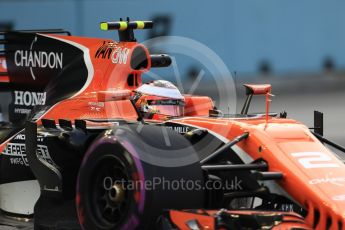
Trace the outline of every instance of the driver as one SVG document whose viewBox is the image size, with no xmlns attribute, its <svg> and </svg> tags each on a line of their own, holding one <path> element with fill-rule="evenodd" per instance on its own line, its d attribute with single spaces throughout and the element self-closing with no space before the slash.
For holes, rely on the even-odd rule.
<svg viewBox="0 0 345 230">
<path fill-rule="evenodd" d="M 180 92 L 177 87 L 168 81 L 162 80 L 158 80 L 146 83 L 139 87 L 135 91 L 134 98 L 135 105 L 141 113 L 144 118 L 149 119 L 160 120 L 164 120 L 168 119 L 172 117 L 180 117 L 184 115 L 184 109 L 185 103 L 184 96 Z"/>
</svg>

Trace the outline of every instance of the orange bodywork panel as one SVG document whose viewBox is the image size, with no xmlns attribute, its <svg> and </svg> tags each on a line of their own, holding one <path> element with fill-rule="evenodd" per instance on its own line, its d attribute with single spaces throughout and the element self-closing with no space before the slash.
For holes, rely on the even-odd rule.
<svg viewBox="0 0 345 230">
<path fill-rule="evenodd" d="M 170 214 L 170 218 L 173 224 L 177 226 L 179 230 L 180 229 L 183 230 L 187 230 L 191 229 L 185 224 L 190 220 L 197 220 L 199 224 L 204 228 L 201 229 L 215 229 L 215 218 L 211 216 L 198 214 L 197 213 L 185 212 L 181 211 L 171 210 L 169 214 Z"/>
<path fill-rule="evenodd" d="M 130 97 L 132 93 L 132 91 L 128 90 L 118 90 L 116 91 L 103 91 L 97 92 L 97 95 L 98 101 L 102 102 L 111 101 L 128 100 L 129 100 Z"/>
<path fill-rule="evenodd" d="M 284 176 L 282 180 L 278 181 L 278 186 L 281 187 L 303 207 L 308 210 L 307 222 L 312 225 L 316 222 L 315 229 L 324 229 L 331 224 L 331 229 L 337 228 L 338 223 L 345 223 L 345 194 L 342 183 L 332 183 L 332 180 L 337 181 L 345 180 L 345 164 L 338 158 L 313 135 L 306 126 L 293 120 L 274 118 L 270 117 L 267 124 L 264 116 L 259 118 L 231 119 L 217 118 L 219 119 L 205 118 L 183 118 L 178 120 L 174 120 L 174 122 L 207 129 L 225 142 L 227 142 L 244 133 L 249 131 L 249 137 L 235 146 L 234 149 L 250 161 L 245 163 L 260 159 L 269 162 L 269 171 L 274 172 L 282 172 Z M 320 220 L 314 220 L 316 211 L 320 214 Z"/>
<path fill-rule="evenodd" d="M 184 95 L 185 99 L 185 116 L 207 116 L 209 115 L 209 111 L 213 109 L 215 107 L 211 98 L 206 96 L 198 96 L 188 95 Z"/>
<path fill-rule="evenodd" d="M 44 117 L 55 120 L 62 119 L 67 119 L 73 122 L 76 118 L 81 119 L 98 119 L 102 120 L 109 119 L 123 119 L 136 121 L 137 117 L 137 114 L 130 101 L 128 100 L 115 101 L 99 102 L 96 100 L 84 99 L 86 100 L 73 101 L 75 100 L 67 100 L 60 103 L 54 106 L 52 110 L 48 111 Z M 57 110 L 60 113 L 56 113 Z"/>
<path fill-rule="evenodd" d="M 9 77 L 7 76 L 0 76 L 0 83 L 9 83 L 10 81 Z"/>
<path fill-rule="evenodd" d="M 189 211 L 180 211 L 172 210 L 168 212 L 171 221 L 178 229 L 183 230 L 188 230 L 192 229 L 186 224 L 190 221 L 195 221 L 198 225 L 199 229 L 204 230 L 224 230 L 230 228 L 223 227 L 216 224 L 217 220 L 217 216 L 220 212 L 217 210 L 193 210 L 193 212 Z M 282 229 L 286 230 L 299 229 L 304 230 L 313 229 L 302 219 L 304 218 L 295 213 L 289 212 L 281 212 L 259 211 L 252 210 L 248 211 L 230 210 L 227 211 L 223 210 L 223 214 L 230 215 L 236 218 L 240 215 L 245 216 L 249 220 L 252 215 L 261 216 L 266 217 L 264 216 L 280 215 L 284 218 L 280 221 L 273 223 L 274 226 L 268 229 L 276 230 L 280 230 Z M 266 229 L 265 227 L 261 229 Z"/>
</svg>

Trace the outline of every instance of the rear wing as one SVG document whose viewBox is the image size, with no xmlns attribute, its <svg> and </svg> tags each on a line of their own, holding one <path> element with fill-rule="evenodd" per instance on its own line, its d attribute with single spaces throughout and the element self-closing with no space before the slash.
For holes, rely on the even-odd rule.
<svg viewBox="0 0 345 230">
<path fill-rule="evenodd" d="M 5 48 L 8 43 L 9 45 L 9 41 L 7 38 L 8 35 L 12 33 L 27 33 L 54 34 L 64 34 L 70 36 L 71 34 L 70 32 L 62 29 L 38 29 L 36 30 L 20 30 L 4 31 L 0 31 L 0 90 L 9 91 L 12 89 L 10 83 L 12 82 L 15 86 L 15 82 L 11 81 L 11 77 L 7 67 L 7 55 L 11 53 L 13 51 Z"/>
<path fill-rule="evenodd" d="M 70 35 L 70 32 L 60 29 L 40 29 L 36 30 L 26 30 L 4 31 L 0 31 L 0 91 L 11 92 L 11 101 L 8 108 L 8 116 L 10 121 L 16 124 L 25 121 L 26 117 L 30 114 L 34 106 L 45 100 L 46 94 L 43 92 L 47 84 L 51 78 L 58 74 L 60 70 L 51 70 L 44 68 L 40 69 L 34 68 L 35 64 L 32 66 L 28 64 L 37 63 L 41 62 L 44 57 L 47 63 L 48 54 L 47 52 L 51 49 L 60 49 L 53 43 L 51 44 L 45 40 L 44 34 L 55 34 Z M 40 51 L 42 47 L 44 51 Z"/>
</svg>

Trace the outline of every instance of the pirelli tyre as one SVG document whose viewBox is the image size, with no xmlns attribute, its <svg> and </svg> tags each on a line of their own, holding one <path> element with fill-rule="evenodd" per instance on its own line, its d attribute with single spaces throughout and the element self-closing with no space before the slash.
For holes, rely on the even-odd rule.
<svg viewBox="0 0 345 230">
<path fill-rule="evenodd" d="M 81 166 L 77 182 L 77 193 L 76 202 L 79 221 L 83 229 L 152 229 L 164 209 L 204 208 L 204 192 L 201 185 L 205 182 L 197 154 L 188 141 L 181 135 L 164 127 L 159 127 L 147 125 L 129 125 L 104 132 L 90 147 L 86 154 Z"/>
</svg>

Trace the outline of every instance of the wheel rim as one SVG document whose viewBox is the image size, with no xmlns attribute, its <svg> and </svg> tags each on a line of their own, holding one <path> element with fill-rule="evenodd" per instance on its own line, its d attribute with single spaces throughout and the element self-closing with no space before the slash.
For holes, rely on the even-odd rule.
<svg viewBox="0 0 345 230">
<path fill-rule="evenodd" d="M 90 206 L 97 223 L 101 226 L 108 227 L 114 227 L 120 224 L 121 222 L 127 214 L 131 201 L 130 197 L 132 192 L 125 189 L 129 179 L 129 168 L 123 160 L 115 156 L 106 156 L 98 162 L 97 166 L 94 169 L 91 178 L 89 191 L 91 206 Z"/>
</svg>

